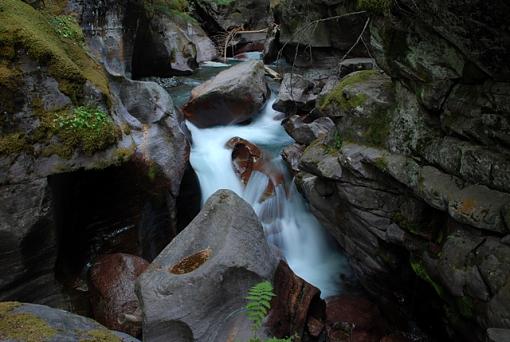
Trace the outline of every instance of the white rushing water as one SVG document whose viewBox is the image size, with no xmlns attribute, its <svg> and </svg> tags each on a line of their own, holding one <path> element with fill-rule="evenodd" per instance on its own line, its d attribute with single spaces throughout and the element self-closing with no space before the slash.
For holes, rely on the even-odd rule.
<svg viewBox="0 0 510 342">
<path fill-rule="evenodd" d="M 250 203 L 261 220 L 268 240 L 280 249 L 288 264 L 296 274 L 320 289 L 323 298 L 338 294 L 341 290 L 340 274 L 347 271 L 347 263 L 344 257 L 339 253 L 321 225 L 309 211 L 291 179 L 287 179 L 285 187 L 281 185 L 276 188 L 275 195 L 264 201 L 261 201 L 269 177 L 255 170 L 245 188 L 234 171 L 231 156 L 232 150 L 225 147 L 226 142 L 234 137 L 240 137 L 273 154 L 274 158 L 273 163 L 288 175 L 279 153 L 283 147 L 293 142 L 281 125 L 281 121 L 274 119 L 279 113 L 272 109 L 273 98 L 254 121 L 248 125 L 225 126 L 201 129 L 188 122 L 188 126 L 192 134 L 193 144 L 191 154 L 191 163 L 198 176 L 204 202 L 215 192 L 220 189 L 230 189 Z"/>
</svg>

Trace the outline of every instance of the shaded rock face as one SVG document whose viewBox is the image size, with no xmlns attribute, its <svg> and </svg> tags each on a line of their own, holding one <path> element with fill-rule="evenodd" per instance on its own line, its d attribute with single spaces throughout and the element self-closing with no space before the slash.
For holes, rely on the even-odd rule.
<svg viewBox="0 0 510 342">
<path fill-rule="evenodd" d="M 308 80 L 297 74 L 287 73 L 284 76 L 278 95 L 277 99 L 273 105 L 273 109 L 286 113 L 299 113 L 303 112 L 306 113 L 312 110 L 315 106 L 315 101 L 317 97 L 317 93 L 314 93 L 315 85 L 313 82 Z"/>
<path fill-rule="evenodd" d="M 143 28 L 138 32 L 135 44 L 135 49 L 133 59 L 135 65 L 134 76 L 136 78 L 151 76 L 170 77 L 168 76 L 183 74 L 189 74 L 198 67 L 198 63 L 211 60 L 216 58 L 216 48 L 213 43 L 194 19 L 185 15 L 178 15 L 176 14 L 171 17 L 164 13 L 159 13 L 148 20 L 147 27 Z"/>
<path fill-rule="evenodd" d="M 494 62 L 503 56 L 509 49 L 500 49 L 491 56 L 478 52 L 481 45 L 506 41 L 507 31 L 496 28 L 500 15 L 491 11 L 504 9 L 506 4 L 495 2 L 489 10 L 484 2 L 474 1 L 464 5 L 474 10 L 467 15 L 463 6 L 431 1 L 418 5 L 404 0 L 404 7 L 395 8 L 384 16 L 375 14 L 371 26 L 371 44 L 374 57 L 386 75 L 376 71 L 355 72 L 324 88 L 317 100 L 315 113 L 330 118 L 335 124 L 337 130 L 300 148 L 296 145 L 284 152 L 295 171 L 298 188 L 309 200 L 312 210 L 350 256 L 350 261 L 363 286 L 386 304 L 400 302 L 405 313 L 427 318 L 440 317 L 449 322 L 451 338 L 469 341 L 484 341 L 495 333 L 489 328 L 508 329 L 510 325 L 508 285 L 510 270 L 504 266 L 509 254 L 507 239 L 510 229 L 507 218 L 510 199 L 508 184 L 510 152 L 508 144 L 508 79 L 506 68 Z M 415 310 L 408 304 L 417 285 L 423 305 L 430 311 Z M 441 322 L 436 320 L 434 329 L 440 339 L 448 338 Z M 466 49 L 479 39 L 484 41 L 477 48 Z M 473 27 L 465 22 L 474 18 L 480 19 Z M 485 40 L 487 30 L 498 31 Z M 483 8 L 487 16 L 479 16 Z M 494 15 L 494 22 L 487 19 Z"/>
<path fill-rule="evenodd" d="M 97 341 L 140 342 L 137 339 L 123 333 L 109 330 L 93 320 L 61 310 L 51 308 L 46 306 L 13 302 L 2 302 L 0 305 L 0 337 L 7 340 L 38 341 L 42 340 L 47 341 L 75 341 L 84 340 Z"/>
<path fill-rule="evenodd" d="M 183 106 L 183 111 L 187 119 L 200 128 L 222 125 L 241 123 L 250 119 L 262 108 L 269 96 L 269 90 L 265 78 L 264 66 L 262 62 L 254 61 L 247 61 L 221 72 L 210 80 L 193 89 L 191 99 Z"/>
<path fill-rule="evenodd" d="M 8 201 L 1 204 L 3 247 L 10 254 L 2 256 L 2 264 L 15 267 L 0 283 L 0 299 L 36 302 L 66 307 L 66 300 L 58 284 L 54 282 L 56 265 L 55 256 L 60 260 L 77 246 L 56 243 L 72 234 L 78 236 L 102 236 L 102 229 L 116 231 L 123 228 L 130 232 L 140 232 L 139 245 L 133 253 L 153 259 L 176 233 L 176 200 L 188 160 L 189 145 L 180 127 L 181 121 L 168 94 L 155 83 L 128 80 L 132 69 L 133 43 L 137 30 L 137 21 L 143 17 L 139 2 L 66 2 L 55 14 L 71 14 L 81 20 L 85 43 L 60 36 L 46 16 L 20 1 L 10 0 L 3 5 L 0 15 L 8 35 L 17 39 L 4 40 L 16 45 L 16 54 L 0 55 L 0 83 L 2 90 L 0 97 L 2 116 L 0 120 L 0 196 Z M 118 221 L 93 205 L 104 202 L 95 199 L 102 189 L 90 187 L 91 202 L 74 201 L 83 205 L 78 211 L 84 220 L 77 225 L 59 206 L 73 207 L 73 202 L 63 203 L 73 197 L 58 185 L 80 178 L 81 170 L 101 170 L 133 160 L 143 176 L 129 182 L 146 181 L 148 177 L 158 182 L 157 203 L 140 201 L 148 206 L 123 215 Z M 80 115 L 87 124 L 82 127 L 71 127 L 70 121 Z M 94 227 L 90 212 L 97 213 L 104 221 Z M 31 43 L 42 44 L 40 54 L 31 53 Z M 100 118 L 99 129 L 91 128 L 96 113 Z M 21 32 L 18 26 L 23 26 L 23 35 L 11 35 L 13 31 Z M 160 225 L 153 220 L 155 214 L 160 215 Z M 129 202 L 134 198 L 127 196 L 121 203 Z M 112 209 L 114 216 L 123 210 Z M 155 237 L 161 246 L 150 242 Z M 84 265 L 80 259 L 78 270 Z M 77 28 L 79 38 L 82 32 Z M 45 10 L 51 9 L 42 4 Z"/>
<path fill-rule="evenodd" d="M 270 0 L 247 0 L 225 1 L 193 0 L 195 6 L 194 11 L 196 16 L 209 33 L 217 33 L 229 30 L 233 28 L 242 27 L 247 30 L 252 30 L 263 29 L 269 27 L 273 21 L 270 9 Z"/>
<path fill-rule="evenodd" d="M 250 287 L 264 279 L 271 279 L 275 266 L 275 260 L 265 239 L 262 227 L 253 209 L 235 194 L 226 190 L 219 190 L 208 200 L 200 214 L 170 244 L 153 262 L 146 272 L 142 274 L 137 283 L 137 294 L 140 301 L 144 319 L 143 325 L 144 339 L 148 341 L 224 341 L 230 336 L 236 339 L 245 339 L 252 335 L 247 318 L 241 314 L 230 315 L 245 306 L 245 295 Z"/>
<path fill-rule="evenodd" d="M 138 276 L 145 271 L 149 264 L 146 260 L 135 256 L 118 253 L 103 256 L 97 259 L 97 260 L 90 270 L 90 279 L 92 295 L 92 305 L 95 319 L 106 326 L 111 329 L 125 332 L 132 336 L 140 336 L 141 332 L 141 324 L 131 323 L 122 320 L 125 315 L 130 315 L 134 316 L 139 315 L 139 304 L 135 294 L 135 282 Z"/>
</svg>

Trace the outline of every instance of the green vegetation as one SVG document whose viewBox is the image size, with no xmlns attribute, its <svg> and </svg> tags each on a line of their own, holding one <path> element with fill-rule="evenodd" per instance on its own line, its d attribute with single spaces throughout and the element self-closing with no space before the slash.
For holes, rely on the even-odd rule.
<svg viewBox="0 0 510 342">
<path fill-rule="evenodd" d="M 438 295 L 442 298 L 444 297 L 445 293 L 443 288 L 431 278 L 421 263 L 417 260 L 410 259 L 410 263 L 412 268 L 416 275 L 422 279 L 430 284 L 434 289 Z"/>
<path fill-rule="evenodd" d="M 51 340 L 52 337 L 56 335 L 56 330 L 51 327 L 43 320 L 29 313 L 21 313 L 13 312 L 16 308 L 20 307 L 20 303 L 10 302 L 6 302 L 4 303 L 0 303 L 0 335 L 1 339 L 29 342 L 42 342 Z"/>
<path fill-rule="evenodd" d="M 75 17 L 68 15 L 64 15 L 62 16 L 56 16 L 50 19 L 50 22 L 59 36 L 65 39 L 69 39 L 81 45 L 84 43 L 84 36 L 82 31 Z"/>
<path fill-rule="evenodd" d="M 372 13 L 379 14 L 388 14 L 391 9 L 393 4 L 393 0 L 358 0 L 358 8 Z"/>
<path fill-rule="evenodd" d="M 328 154 L 333 154 L 341 150 L 341 149 L 343 145 L 343 140 L 341 135 L 339 132 L 335 132 L 334 136 L 333 137 L 328 143 L 326 146 L 325 152 Z"/>
<path fill-rule="evenodd" d="M 252 322 L 251 328 L 254 334 L 261 328 L 263 320 L 266 317 L 271 306 L 271 301 L 274 296 L 272 283 L 265 281 L 254 285 L 249 291 L 247 298 L 248 302 L 245 308 L 247 312 L 248 319 Z M 291 342 L 291 339 L 282 339 L 272 338 L 265 341 L 266 342 Z M 262 342 L 259 338 L 254 335 L 250 340 L 250 342 Z"/>
<path fill-rule="evenodd" d="M 79 342 L 121 342 L 121 339 L 108 330 L 95 329 L 86 332 L 86 336 L 80 339 Z"/>
<path fill-rule="evenodd" d="M 12 133 L 0 137 L 0 155 L 8 155 L 12 154 L 19 153 L 26 149 L 27 147 L 25 136 L 19 133 Z"/>
<path fill-rule="evenodd" d="M 0 58 L 13 62 L 19 57 L 16 51 L 23 51 L 43 67 L 47 67 L 47 73 L 58 81 L 60 90 L 71 98 L 77 104 L 83 95 L 83 86 L 87 80 L 93 84 L 105 95 L 109 94 L 107 78 L 103 71 L 102 67 L 89 57 L 84 49 L 72 39 L 62 36 L 51 23 L 51 18 L 36 10 L 29 5 L 19 0 L 3 0 L 0 13 Z M 63 34 L 68 34 L 72 31 L 75 33 L 70 36 L 78 37 L 77 27 L 66 20 L 64 26 L 68 26 L 69 30 L 60 28 Z M 57 22 L 57 28 L 61 26 Z"/>
<path fill-rule="evenodd" d="M 103 150 L 107 147 L 115 143 L 120 134 L 120 130 L 117 129 L 109 115 L 105 112 L 97 108 L 91 107 L 85 107 L 81 106 L 74 109 L 72 113 L 67 112 L 55 113 L 54 124 L 57 134 L 66 148 L 72 152 L 75 148 L 81 147 L 85 153 L 92 154 L 97 151 Z M 68 156 L 67 152 L 63 152 Z"/>
<path fill-rule="evenodd" d="M 358 84 L 365 81 L 377 72 L 374 70 L 365 70 L 363 71 L 355 72 L 343 78 L 335 88 L 326 96 L 321 100 L 320 105 L 320 109 L 323 110 L 332 105 L 337 105 L 339 109 L 345 112 L 353 109 L 362 105 L 366 101 L 367 97 L 365 94 L 358 94 L 350 98 L 347 98 L 344 93 L 345 88 L 351 86 Z"/>
<path fill-rule="evenodd" d="M 145 0 L 144 3 L 145 10 L 148 16 L 152 17 L 159 13 L 164 14 L 175 19 L 181 19 L 187 22 L 195 22 L 196 20 L 187 14 L 189 10 L 189 4 L 187 0 Z"/>
</svg>

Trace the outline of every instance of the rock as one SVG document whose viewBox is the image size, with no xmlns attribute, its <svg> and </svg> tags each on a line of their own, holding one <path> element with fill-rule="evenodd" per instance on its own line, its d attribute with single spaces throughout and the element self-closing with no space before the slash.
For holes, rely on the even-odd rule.
<svg viewBox="0 0 510 342">
<path fill-rule="evenodd" d="M 488 330 L 487 328 L 487 342 L 502 342 L 510 340 L 510 329 L 509 329 L 508 329 L 489 328 Z"/>
<path fill-rule="evenodd" d="M 235 194 L 226 190 L 220 190 L 209 199 L 201 212 L 186 229 L 181 232 L 154 261 L 145 273 L 138 278 L 137 293 L 140 300 L 144 319 L 143 325 L 144 339 L 148 341 L 225 341 L 228 335 L 235 339 L 244 340 L 252 335 L 247 320 L 243 313 L 231 315 L 245 305 L 245 296 L 250 287 L 265 279 L 271 279 L 275 266 L 275 260 L 265 239 L 263 230 L 252 208 Z"/>
<path fill-rule="evenodd" d="M 289 267 L 284 261 L 280 261 L 274 277 L 275 296 L 272 302 L 270 315 L 267 324 L 272 334 L 278 338 L 284 338 L 290 336 L 302 336 L 306 326 L 309 308 L 313 301 L 320 301 L 320 292 L 317 288 L 295 275 Z"/>
<path fill-rule="evenodd" d="M 4 302 L 0 304 L 0 337 L 4 338 L 10 341 L 93 341 L 132 342 L 141 342 L 138 340 L 128 335 L 114 331 L 109 330 L 93 320 L 61 310 L 51 308 L 46 306 L 13 302 Z"/>
<path fill-rule="evenodd" d="M 250 119 L 262 108 L 269 96 L 269 89 L 266 83 L 264 67 L 262 62 L 254 61 L 249 61 L 237 65 L 221 72 L 212 79 L 193 89 L 191 99 L 183 106 L 183 111 L 187 119 L 200 128 L 241 123 Z"/>
<path fill-rule="evenodd" d="M 353 73 L 346 76 L 328 93 L 321 96 L 318 107 L 321 112 L 336 121 L 338 130 L 341 137 L 348 140 L 380 146 L 385 146 L 389 137 L 392 118 L 392 107 L 395 101 L 390 77 L 373 70 L 366 70 Z"/>
<path fill-rule="evenodd" d="M 113 330 L 117 330 L 125 332 L 133 336 L 139 336 L 141 333 L 141 324 L 137 324 L 133 322 L 125 322 L 121 323 L 124 319 L 124 315 L 138 316 L 139 304 L 134 291 L 136 278 L 149 266 L 149 263 L 143 259 L 135 256 L 120 253 L 116 254 L 105 255 L 96 260 L 90 271 L 90 286 L 92 297 L 92 306 L 95 319 L 102 324 Z"/>
<path fill-rule="evenodd" d="M 342 61 L 339 65 L 339 74 L 340 78 L 341 78 L 349 74 L 357 71 L 374 69 L 376 66 L 374 58 L 349 58 Z"/>
<path fill-rule="evenodd" d="M 227 2 L 221 2 L 205 0 L 194 0 L 195 10 L 195 15 L 205 26 L 208 32 L 214 34 L 232 29 L 241 27 L 247 30 L 254 30 L 267 28 L 271 25 L 273 20 L 270 11 L 270 0 L 239 0 Z"/>
<path fill-rule="evenodd" d="M 325 138 L 329 133 L 335 129 L 335 124 L 329 117 L 322 117 L 314 120 L 309 118 L 309 116 L 305 117 L 295 115 L 283 121 L 283 126 L 287 132 L 298 144 L 307 145 L 320 138 Z"/>
<path fill-rule="evenodd" d="M 326 301 L 326 322 L 328 335 L 331 340 L 335 340 L 344 334 L 351 335 L 354 341 L 379 341 L 382 336 L 385 324 L 376 305 L 364 298 L 345 295 L 337 297 L 331 298 Z"/>
<path fill-rule="evenodd" d="M 59 304 L 59 288 L 56 283 L 53 272 L 57 255 L 57 230 L 53 215 L 54 211 L 54 202 L 46 179 L 40 179 L 28 183 L 0 186 L 0 247 L 3 252 L 0 264 L 0 271 L 2 275 L 0 279 L 0 300 L 7 300 L 15 298 L 21 298 L 34 301 L 40 301 L 55 305 Z"/>
<path fill-rule="evenodd" d="M 314 108 L 317 96 L 314 92 L 315 84 L 299 75 L 292 73 L 285 74 L 276 100 L 273 105 L 273 109 L 288 114 L 307 113 Z"/>
<path fill-rule="evenodd" d="M 300 171 L 299 166 L 300 159 L 302 154 L 304 150 L 304 146 L 296 144 L 292 144 L 284 148 L 282 152 L 282 157 L 290 169 L 293 173 L 296 173 Z"/>
<path fill-rule="evenodd" d="M 265 192 L 266 196 L 271 196 L 277 186 L 283 183 L 284 177 L 280 170 L 277 169 L 272 163 L 267 153 L 263 151 L 255 145 L 239 137 L 234 137 L 227 142 L 226 147 L 231 148 L 232 150 L 232 161 L 235 173 L 239 176 L 244 185 L 247 185 L 254 171 L 257 171 L 262 173 L 268 177 L 269 181 Z"/>
<path fill-rule="evenodd" d="M 135 77 L 155 76 L 166 77 L 191 73 L 194 69 L 198 68 L 199 63 L 212 60 L 217 55 L 215 46 L 197 22 L 186 14 L 174 15 L 170 16 L 165 12 L 157 13 L 146 22 L 146 26 L 141 28 L 137 36 L 138 48 L 134 51 L 133 62 L 139 66 L 136 70 Z"/>
</svg>

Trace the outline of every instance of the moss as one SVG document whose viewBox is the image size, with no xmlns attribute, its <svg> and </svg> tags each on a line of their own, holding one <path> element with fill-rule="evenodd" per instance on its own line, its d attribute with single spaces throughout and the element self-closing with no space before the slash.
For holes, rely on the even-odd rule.
<svg viewBox="0 0 510 342">
<path fill-rule="evenodd" d="M 379 169 L 383 171 L 389 170 L 388 169 L 388 164 L 387 160 L 383 157 L 378 157 L 374 162 L 375 166 Z"/>
<path fill-rule="evenodd" d="M 54 336 L 56 335 L 57 331 L 51 327 L 44 321 L 38 317 L 28 313 L 17 313 L 12 311 L 21 305 L 18 303 L 8 302 L 6 303 L 0 303 L 0 336 L 3 339 L 28 342 L 42 342 L 50 340 Z"/>
<path fill-rule="evenodd" d="M 84 35 L 75 17 L 68 15 L 64 15 L 60 16 L 56 16 L 50 19 L 50 22 L 54 29 L 61 38 L 69 39 L 80 45 L 84 45 Z"/>
<path fill-rule="evenodd" d="M 68 3 L 68 0 L 44 0 L 44 10 L 49 13 L 53 15 L 62 15 L 65 11 L 67 7 Z"/>
<path fill-rule="evenodd" d="M 24 135 L 19 133 L 12 133 L 4 136 L 0 136 L 0 155 L 9 155 L 17 153 L 20 153 L 28 148 L 26 139 Z"/>
<path fill-rule="evenodd" d="M 0 55 L 7 56 L 13 51 L 24 51 L 42 66 L 47 67 L 48 73 L 58 81 L 60 90 L 71 98 L 75 103 L 79 101 L 83 94 L 83 86 L 87 80 L 94 84 L 105 95 L 109 94 L 107 78 L 103 70 L 86 52 L 83 48 L 71 39 L 61 37 L 50 23 L 48 17 L 20 0 L 2 0 L 3 11 L 0 11 Z M 12 61 L 16 58 L 16 54 L 10 56 Z"/>
<path fill-rule="evenodd" d="M 366 101 L 367 97 L 365 94 L 359 94 L 351 98 L 346 98 L 344 91 L 346 87 L 358 84 L 368 79 L 377 72 L 373 70 L 365 70 L 350 74 L 343 78 L 335 88 L 326 96 L 322 99 L 320 105 L 320 109 L 322 110 L 326 109 L 330 105 L 334 104 L 338 105 L 341 110 L 346 111 L 350 110 L 357 107 L 361 105 Z"/>
<path fill-rule="evenodd" d="M 85 335 L 78 341 L 83 342 L 121 342 L 121 339 L 108 330 L 95 329 L 93 330 L 87 331 Z"/>
<path fill-rule="evenodd" d="M 123 148 L 118 148 L 115 152 L 115 159 L 120 163 L 122 163 L 130 160 L 133 155 L 134 155 L 136 150 L 136 146 L 134 145 L 129 146 L 131 147 Z"/>
<path fill-rule="evenodd" d="M 393 4 L 393 0 L 358 0 L 358 7 L 360 10 L 364 10 L 375 14 L 381 14 L 383 15 L 388 13 L 391 9 Z"/>
<path fill-rule="evenodd" d="M 416 275 L 422 279 L 430 284 L 441 298 L 444 298 L 445 292 L 443 288 L 431 278 L 423 266 L 419 261 L 411 259 L 410 262 L 412 268 Z"/>
<path fill-rule="evenodd" d="M 196 20 L 187 14 L 189 8 L 189 4 L 187 0 L 144 0 L 144 6 L 147 16 L 151 17 L 157 14 L 164 14 L 175 19 L 180 19 L 185 21 L 183 22 L 196 22 Z"/>
<path fill-rule="evenodd" d="M 468 297 L 464 296 L 465 297 L 457 297 L 455 300 L 457 308 L 462 316 L 469 319 L 474 317 L 474 305 L 472 300 Z"/>
<path fill-rule="evenodd" d="M 367 143 L 376 146 L 384 146 L 387 140 L 390 133 L 390 122 L 389 111 L 385 110 L 379 110 L 374 112 L 371 116 L 365 119 L 363 123 L 366 129 L 363 135 Z"/>
<path fill-rule="evenodd" d="M 2 115 L 6 112 L 8 113 L 12 113 L 16 111 L 16 99 L 23 82 L 20 72 L 12 66 L 4 62 L 0 62 L 0 109 L 0 115 Z"/>
</svg>

